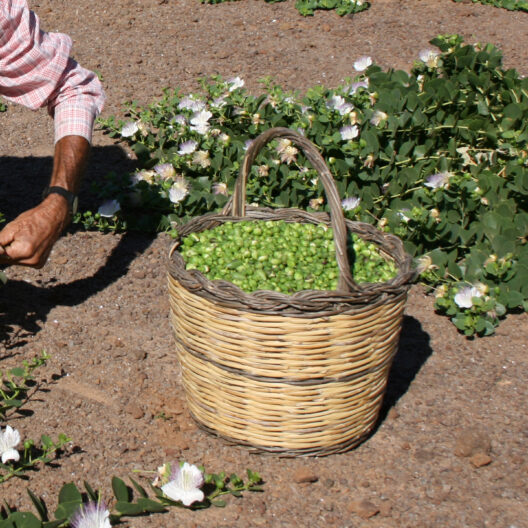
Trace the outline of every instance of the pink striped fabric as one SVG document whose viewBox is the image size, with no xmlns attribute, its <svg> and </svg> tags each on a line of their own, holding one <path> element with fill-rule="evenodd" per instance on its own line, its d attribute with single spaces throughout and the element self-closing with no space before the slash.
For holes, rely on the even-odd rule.
<svg viewBox="0 0 528 528">
<path fill-rule="evenodd" d="M 72 42 L 68 36 L 60 33 L 47 33 L 41 30 L 38 17 L 29 8 L 26 0 L 0 0 L 0 95 L 7 100 L 35 109 L 47 106 L 48 112 L 54 119 L 56 141 L 67 135 L 80 135 L 91 141 L 94 120 L 103 108 L 105 97 L 100 81 L 95 74 L 83 68 L 70 57 Z"/>
</svg>

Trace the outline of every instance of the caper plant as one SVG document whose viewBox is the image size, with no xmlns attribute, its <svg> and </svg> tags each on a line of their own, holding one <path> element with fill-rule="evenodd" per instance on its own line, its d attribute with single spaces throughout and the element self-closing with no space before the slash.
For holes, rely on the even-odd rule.
<svg viewBox="0 0 528 528">
<path fill-rule="evenodd" d="M 263 94 L 248 94 L 242 79 L 203 78 L 201 92 L 189 94 L 167 90 L 163 98 L 143 108 L 136 102 L 126 104 L 126 119 L 112 117 L 98 122 L 110 135 L 128 143 L 138 156 L 139 169 L 133 174 L 114 176 L 96 190 L 104 200 L 117 200 L 121 209 L 111 219 L 124 227 L 176 230 L 179 223 L 191 217 L 222 208 L 231 192 L 249 142 L 269 127 L 286 126 L 304 135 L 319 147 L 335 179 L 347 217 L 376 225 L 379 229 L 399 235 L 423 272 L 422 281 L 436 293 L 436 306 L 467 336 L 491 334 L 505 313 L 528 309 L 528 145 L 528 81 L 512 69 L 504 70 L 500 51 L 492 45 L 466 45 L 459 35 L 447 35 L 432 39 L 430 48 L 422 50 L 410 71 L 383 70 L 368 57 L 359 57 L 352 65 L 356 73 L 335 89 L 317 85 L 302 94 L 286 91 L 269 79 L 263 79 Z M 248 203 L 274 207 L 297 207 L 312 211 L 328 209 L 318 176 L 294 145 L 278 139 L 258 154 L 247 184 Z M 458 293 L 479 292 L 468 299 Z"/>
</svg>

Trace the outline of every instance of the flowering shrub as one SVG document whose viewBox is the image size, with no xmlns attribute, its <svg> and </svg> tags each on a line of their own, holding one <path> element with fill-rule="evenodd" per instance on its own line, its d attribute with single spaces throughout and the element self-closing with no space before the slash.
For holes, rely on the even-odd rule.
<svg viewBox="0 0 528 528">
<path fill-rule="evenodd" d="M 337 13 L 342 16 L 348 14 L 356 13 L 368 9 L 369 5 L 370 5 L 367 0 L 296 0 L 295 6 L 299 12 L 301 14 L 305 16 L 313 15 L 315 10 L 330 10 L 335 9 Z M 216 4 L 224 2 L 229 0 L 200 0 L 206 4 Z M 285 0 L 265 0 L 269 3 L 277 3 Z"/>
<path fill-rule="evenodd" d="M 132 175 L 114 175 L 97 189 L 103 198 L 117 200 L 122 210 L 112 219 L 116 228 L 141 228 L 176 229 L 179 221 L 225 205 L 249 142 L 266 128 L 282 125 L 299 131 L 319 146 L 334 176 L 346 215 L 399 235 L 422 270 L 423 281 L 435 289 L 437 310 L 449 316 L 467 336 L 491 334 L 505 312 L 528 308 L 528 199 L 528 79 L 521 78 L 515 70 L 503 70 L 501 53 L 493 45 L 465 45 L 459 36 L 440 36 L 430 42 L 438 48 L 423 50 L 411 71 L 383 71 L 366 56 L 355 61 L 356 76 L 334 90 L 317 85 L 301 97 L 265 80 L 265 94 L 250 96 L 239 77 L 225 81 L 217 77 L 202 81 L 203 93 L 184 95 L 176 91 L 142 109 L 134 103 L 127 104 L 129 122 L 111 118 L 99 121 L 105 131 L 127 142 L 138 156 L 140 169 Z M 297 207 L 310 210 L 325 209 L 323 190 L 316 174 L 293 144 L 281 139 L 257 156 L 247 190 L 248 202 L 264 206 Z M 479 288 L 480 295 L 460 304 L 457 294 L 464 288 Z"/>
<path fill-rule="evenodd" d="M 479 3 L 491 5 L 509 10 L 517 10 L 528 11 L 528 2 L 525 0 L 472 0 L 473 3 Z M 453 0 L 456 2 L 461 2 L 465 0 Z"/>
</svg>

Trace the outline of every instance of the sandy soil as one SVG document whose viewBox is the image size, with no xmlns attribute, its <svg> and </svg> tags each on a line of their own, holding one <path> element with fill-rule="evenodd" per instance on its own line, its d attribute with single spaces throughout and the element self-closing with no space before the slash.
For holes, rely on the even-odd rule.
<svg viewBox="0 0 528 528">
<path fill-rule="evenodd" d="M 52 512 L 61 483 L 88 481 L 111 499 L 110 476 L 128 477 L 134 469 L 154 469 L 167 459 L 203 463 L 209 471 L 243 472 L 249 467 L 263 474 L 266 492 L 229 500 L 226 508 L 196 512 L 173 510 L 166 514 L 126 520 L 125 527 L 185 526 L 354 527 L 431 527 L 528 528 L 528 484 L 527 353 L 528 315 L 510 315 L 494 337 L 466 341 L 447 320 L 433 313 L 433 302 L 418 285 L 412 289 L 380 422 L 373 435 L 353 451 L 324 458 L 289 459 L 251 454 L 242 448 L 230 446 L 200 430 L 187 412 L 169 321 L 165 271 L 170 241 L 167 236 L 107 235 L 73 230 L 60 239 L 44 269 L 7 268 L 9 283 L 0 293 L 1 371 L 47 350 L 52 358 L 41 373 L 42 385 L 28 404 L 29 416 L 10 415 L 8 422 L 26 437 L 67 433 L 74 441 L 55 463 L 29 475 L 29 480 L 14 479 L 0 486 L 0 498 L 13 507 L 31 509 L 26 486 L 44 498 Z M 259 79 L 269 74 L 284 87 L 302 91 L 319 82 L 333 87 L 352 74 L 352 61 L 367 54 L 382 66 L 408 69 L 422 48 L 438 33 L 461 33 L 468 42 L 493 42 L 503 50 L 505 65 L 528 75 L 528 14 L 442 0 L 374 0 L 371 10 L 343 19 L 331 12 L 319 12 L 309 19 L 299 16 L 292 0 L 276 4 L 246 0 L 207 7 L 196 0 L 31 1 L 46 30 L 65 32 L 73 38 L 75 56 L 84 66 L 101 72 L 108 98 L 104 115 L 120 114 L 122 101 L 132 98 L 144 105 L 161 95 L 163 87 L 195 90 L 198 77 L 217 73 L 227 77 L 238 75 L 257 93 Z M 51 170 L 52 123 L 44 114 L 12 106 L 0 118 L 1 210 L 10 218 L 37 202 Z M 97 130 L 87 182 L 112 170 L 123 171 L 135 166 L 132 155 Z M 81 197 L 84 208 L 92 201 L 87 185 Z"/>
</svg>

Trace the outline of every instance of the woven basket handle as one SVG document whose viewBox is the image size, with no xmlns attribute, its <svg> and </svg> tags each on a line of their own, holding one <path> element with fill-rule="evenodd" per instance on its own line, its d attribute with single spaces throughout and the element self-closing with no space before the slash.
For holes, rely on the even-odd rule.
<svg viewBox="0 0 528 528">
<path fill-rule="evenodd" d="M 350 271 L 350 266 L 347 254 L 347 231 L 340 198 L 331 173 L 322 157 L 314 144 L 304 137 L 290 129 L 277 127 L 264 132 L 254 139 L 248 148 L 236 182 L 232 199 L 227 203 L 222 212 L 223 214 L 241 217 L 245 216 L 246 184 L 251 167 L 259 151 L 270 141 L 278 137 L 289 139 L 302 150 L 304 154 L 318 173 L 323 186 L 330 209 L 331 224 L 334 231 L 334 239 L 336 251 L 336 258 L 339 270 L 338 290 L 350 292 L 362 290 L 355 282 Z"/>
</svg>

